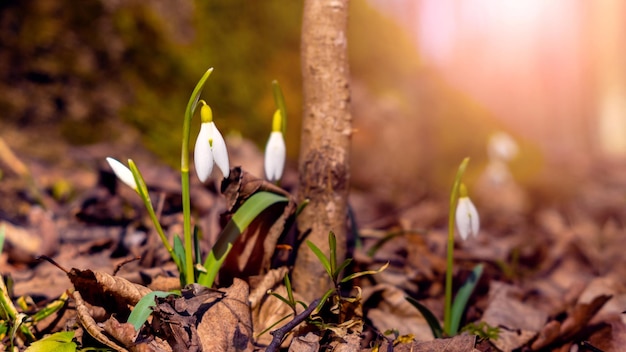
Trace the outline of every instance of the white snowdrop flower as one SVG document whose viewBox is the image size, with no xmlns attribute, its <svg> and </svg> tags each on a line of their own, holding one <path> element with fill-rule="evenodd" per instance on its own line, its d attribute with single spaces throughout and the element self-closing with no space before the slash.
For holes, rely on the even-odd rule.
<svg viewBox="0 0 626 352">
<path fill-rule="evenodd" d="M 212 109 L 203 101 L 199 101 L 202 105 L 200 113 L 202 122 L 199 134 L 195 144 L 194 155 L 194 160 L 197 176 L 204 183 L 211 173 L 215 163 L 218 167 L 226 179 L 229 175 L 230 169 L 228 155 L 226 145 L 224 139 L 212 120 Z"/>
<path fill-rule="evenodd" d="M 106 160 L 111 168 L 117 177 L 124 183 L 136 191 L 138 190 L 136 182 L 132 173 L 130 169 L 116 159 L 107 156 Z"/>
<path fill-rule="evenodd" d="M 514 139 L 511 136 L 504 132 L 498 132 L 491 136 L 488 143 L 488 152 L 490 160 L 496 160 L 509 161 L 515 157 L 518 153 L 519 149 L 518 145 Z"/>
<path fill-rule="evenodd" d="M 286 157 L 286 148 L 282 130 L 282 115 L 280 110 L 276 110 L 273 119 L 273 125 L 271 134 L 265 148 L 265 163 L 264 161 L 265 174 L 268 181 L 273 182 L 279 181 L 283 174 Z"/>
<path fill-rule="evenodd" d="M 456 210 L 456 225 L 459 233 L 463 240 L 466 240 L 470 235 L 477 236 L 480 228 L 480 219 L 476 208 L 468 196 L 465 186 L 461 185 L 459 198 Z"/>
</svg>

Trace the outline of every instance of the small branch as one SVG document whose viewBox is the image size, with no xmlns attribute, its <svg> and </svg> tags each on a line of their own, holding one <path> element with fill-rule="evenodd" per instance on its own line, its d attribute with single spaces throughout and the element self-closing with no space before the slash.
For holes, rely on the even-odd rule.
<svg viewBox="0 0 626 352">
<path fill-rule="evenodd" d="M 317 307 L 320 303 L 320 299 L 318 298 L 311 303 L 308 308 L 298 315 L 291 321 L 280 328 L 269 333 L 274 337 L 264 352 L 273 352 L 277 350 L 280 346 L 285 335 L 306 319 Z"/>
</svg>

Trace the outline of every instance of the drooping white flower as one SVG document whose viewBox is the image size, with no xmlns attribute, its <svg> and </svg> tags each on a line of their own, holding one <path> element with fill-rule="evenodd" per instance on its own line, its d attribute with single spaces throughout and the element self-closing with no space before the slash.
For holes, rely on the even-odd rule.
<svg viewBox="0 0 626 352">
<path fill-rule="evenodd" d="M 265 174 L 268 181 L 273 182 L 279 181 L 283 174 L 286 157 L 286 148 L 282 130 L 282 115 L 280 110 L 276 110 L 273 119 L 273 128 L 265 149 L 265 163 L 264 161 Z"/>
<path fill-rule="evenodd" d="M 461 190 L 456 209 L 456 225 L 459 233 L 463 240 L 466 240 L 470 235 L 477 236 L 480 228 L 480 219 L 476 208 L 468 196 L 464 185 L 461 185 Z"/>
<path fill-rule="evenodd" d="M 215 163 L 218 167 L 226 179 L 229 175 L 230 169 L 228 155 L 226 145 L 224 139 L 212 120 L 212 110 L 204 101 L 200 101 L 201 105 L 201 120 L 202 122 L 199 134 L 195 144 L 194 153 L 194 160 L 197 176 L 204 183 L 211 173 Z"/>
<path fill-rule="evenodd" d="M 489 140 L 487 150 L 488 148 L 488 154 L 491 161 L 500 160 L 504 162 L 507 162 L 514 158 L 518 153 L 519 149 L 518 145 L 514 139 L 511 136 L 504 132 L 499 132 L 492 135 Z"/>
<path fill-rule="evenodd" d="M 116 159 L 107 156 L 106 160 L 110 166 L 117 177 L 124 183 L 130 187 L 137 192 L 138 188 L 136 182 L 132 173 L 130 169 Z"/>
</svg>

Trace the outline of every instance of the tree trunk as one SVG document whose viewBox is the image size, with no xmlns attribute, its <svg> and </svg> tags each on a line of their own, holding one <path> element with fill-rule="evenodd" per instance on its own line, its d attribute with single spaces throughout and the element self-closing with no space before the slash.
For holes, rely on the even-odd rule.
<svg viewBox="0 0 626 352">
<path fill-rule="evenodd" d="M 337 238 L 337 260 L 340 264 L 345 257 L 346 245 L 347 201 L 349 185 L 349 167 L 350 145 L 352 130 L 350 106 L 349 71 L 347 56 L 347 46 L 348 0 L 304 0 L 301 53 L 302 59 L 303 91 L 303 115 L 299 170 L 299 201 L 309 198 L 310 202 L 297 219 L 297 223 L 300 236 L 311 241 L 325 253 L 329 253 L 328 238 L 329 231 L 333 231 Z M 330 279 L 320 262 L 306 245 L 301 245 L 298 252 L 293 275 L 294 288 L 309 301 L 320 297 L 331 285 Z"/>
</svg>

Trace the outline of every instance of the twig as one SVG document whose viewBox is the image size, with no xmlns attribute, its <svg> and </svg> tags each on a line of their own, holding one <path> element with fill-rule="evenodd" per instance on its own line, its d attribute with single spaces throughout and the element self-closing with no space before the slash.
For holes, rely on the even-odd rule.
<svg viewBox="0 0 626 352">
<path fill-rule="evenodd" d="M 266 349 L 265 352 L 273 352 L 277 350 L 280 346 L 285 335 L 293 329 L 303 321 L 316 309 L 320 302 L 320 299 L 318 298 L 311 303 L 303 312 L 294 317 L 294 319 L 280 328 L 269 333 L 274 337 L 271 342 Z"/>
</svg>

